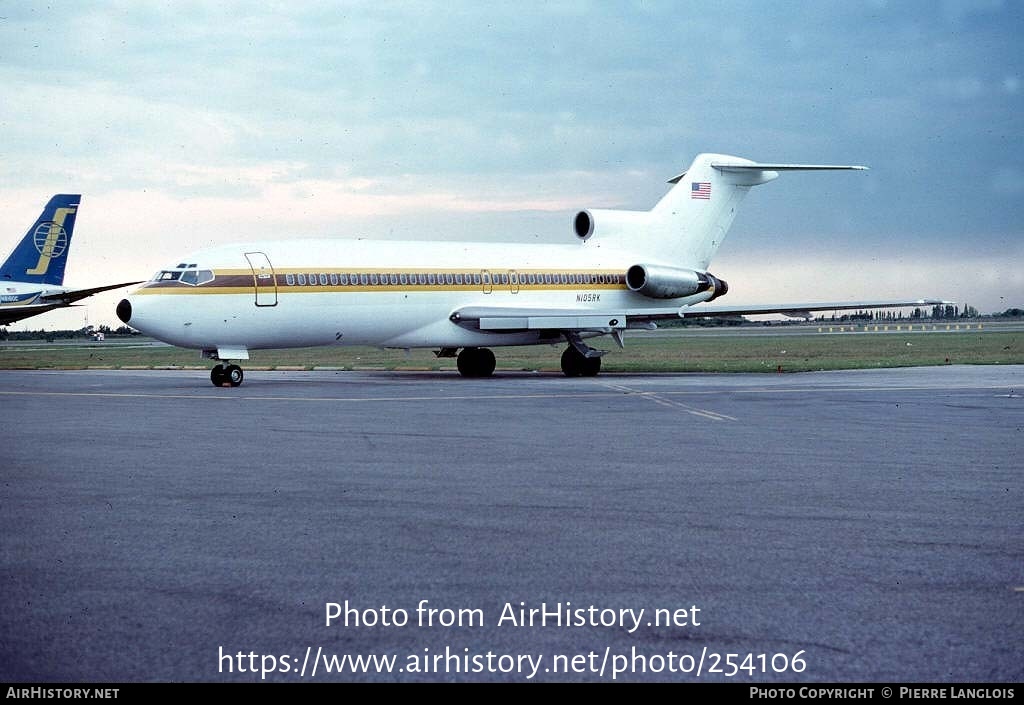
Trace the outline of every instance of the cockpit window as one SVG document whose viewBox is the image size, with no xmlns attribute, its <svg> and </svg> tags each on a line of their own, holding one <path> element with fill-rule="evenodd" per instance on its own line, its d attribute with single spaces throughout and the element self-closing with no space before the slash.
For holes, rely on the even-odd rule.
<svg viewBox="0 0 1024 705">
<path fill-rule="evenodd" d="M 197 286 L 211 281 L 215 278 L 212 270 L 200 270 L 194 269 L 195 265 L 182 265 L 188 267 L 185 271 L 173 270 L 163 270 L 154 275 L 151 281 L 158 282 L 164 282 L 179 281 L 188 285 Z"/>
<path fill-rule="evenodd" d="M 197 270 L 191 269 L 181 273 L 180 282 L 192 285 L 200 285 L 213 280 L 214 276 L 212 270 Z"/>
</svg>

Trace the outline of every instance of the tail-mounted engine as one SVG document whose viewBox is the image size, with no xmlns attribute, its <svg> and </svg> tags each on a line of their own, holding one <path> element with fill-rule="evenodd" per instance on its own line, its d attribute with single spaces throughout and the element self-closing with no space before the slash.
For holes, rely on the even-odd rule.
<svg viewBox="0 0 1024 705">
<path fill-rule="evenodd" d="M 708 273 L 656 265 L 636 264 L 627 269 L 626 284 L 630 290 L 647 297 L 659 299 L 671 299 L 694 295 L 711 290 L 713 295 L 705 301 L 710 301 L 727 293 L 728 287 L 726 282 Z"/>
<path fill-rule="evenodd" d="M 603 237 L 642 232 L 650 228 L 650 212 L 606 209 L 590 209 L 577 212 L 573 219 L 573 230 L 576 236 L 583 241 L 589 240 L 592 236 L 598 233 Z"/>
</svg>

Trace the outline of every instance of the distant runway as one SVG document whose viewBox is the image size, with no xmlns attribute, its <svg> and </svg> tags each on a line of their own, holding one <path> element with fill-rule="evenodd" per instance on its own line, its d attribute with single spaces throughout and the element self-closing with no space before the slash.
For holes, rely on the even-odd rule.
<svg viewBox="0 0 1024 705">
<path fill-rule="evenodd" d="M 616 374 L 570 379 L 559 374 L 498 372 L 492 379 L 464 379 L 451 372 L 249 372 L 241 388 L 213 388 L 205 371 L 0 371 L 0 402 L 3 406 L 0 512 L 0 679 L 6 682 L 441 681 L 844 683 L 1020 683 L 1024 677 L 1024 366 L 944 367 L 793 374 Z"/>
</svg>

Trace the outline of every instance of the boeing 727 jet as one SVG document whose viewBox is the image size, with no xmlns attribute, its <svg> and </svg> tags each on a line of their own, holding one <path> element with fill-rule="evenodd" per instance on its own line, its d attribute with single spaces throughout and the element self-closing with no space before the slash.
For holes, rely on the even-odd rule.
<svg viewBox="0 0 1024 705">
<path fill-rule="evenodd" d="M 77 213 L 81 198 L 79 194 L 58 194 L 51 198 L 36 221 L 0 267 L 0 325 L 5 325 L 58 308 L 69 306 L 80 300 L 101 292 L 141 283 L 136 281 L 83 289 L 69 289 L 62 286 Z"/>
<path fill-rule="evenodd" d="M 740 203 L 751 187 L 769 182 L 785 171 L 864 170 L 861 166 L 760 163 L 724 154 L 700 154 L 650 211 L 583 209 L 573 217 L 571 241 L 562 244 L 345 240 L 337 239 L 272 241 L 225 245 L 188 255 L 162 270 L 116 306 L 119 319 L 140 331 L 173 345 L 201 350 L 203 357 L 219 361 L 210 374 L 215 386 L 237 386 L 243 381 L 243 369 L 232 361 L 247 360 L 251 350 L 329 345 L 368 345 L 395 349 L 433 348 L 440 357 L 455 357 L 462 376 L 489 377 L 496 367 L 493 347 L 566 343 L 560 365 L 567 376 L 598 375 L 604 351 L 589 346 L 588 339 L 609 335 L 622 347 L 626 330 L 655 328 L 658 321 L 696 316 L 783 313 L 912 306 L 939 303 L 933 300 L 829 302 L 746 306 L 700 306 L 726 295 L 727 283 L 707 269 L 728 231 Z"/>
</svg>

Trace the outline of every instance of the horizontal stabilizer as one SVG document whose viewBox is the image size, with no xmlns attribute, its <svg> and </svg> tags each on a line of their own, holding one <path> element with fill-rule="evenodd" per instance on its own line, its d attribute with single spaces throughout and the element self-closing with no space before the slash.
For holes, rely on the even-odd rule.
<svg viewBox="0 0 1024 705">
<path fill-rule="evenodd" d="M 728 172 L 759 171 L 806 171 L 829 170 L 867 170 L 869 167 L 858 165 L 822 165 L 800 164 L 776 164 L 744 163 L 712 162 L 711 166 L 718 170 Z"/>
<path fill-rule="evenodd" d="M 803 164 L 765 164 L 748 162 L 744 163 L 724 162 L 711 162 L 710 166 L 719 171 L 729 173 L 775 172 L 784 171 L 814 171 L 837 170 L 868 170 L 868 167 L 860 165 L 825 165 Z M 688 172 L 684 172 L 669 180 L 668 183 L 677 184 L 685 177 Z"/>
</svg>

